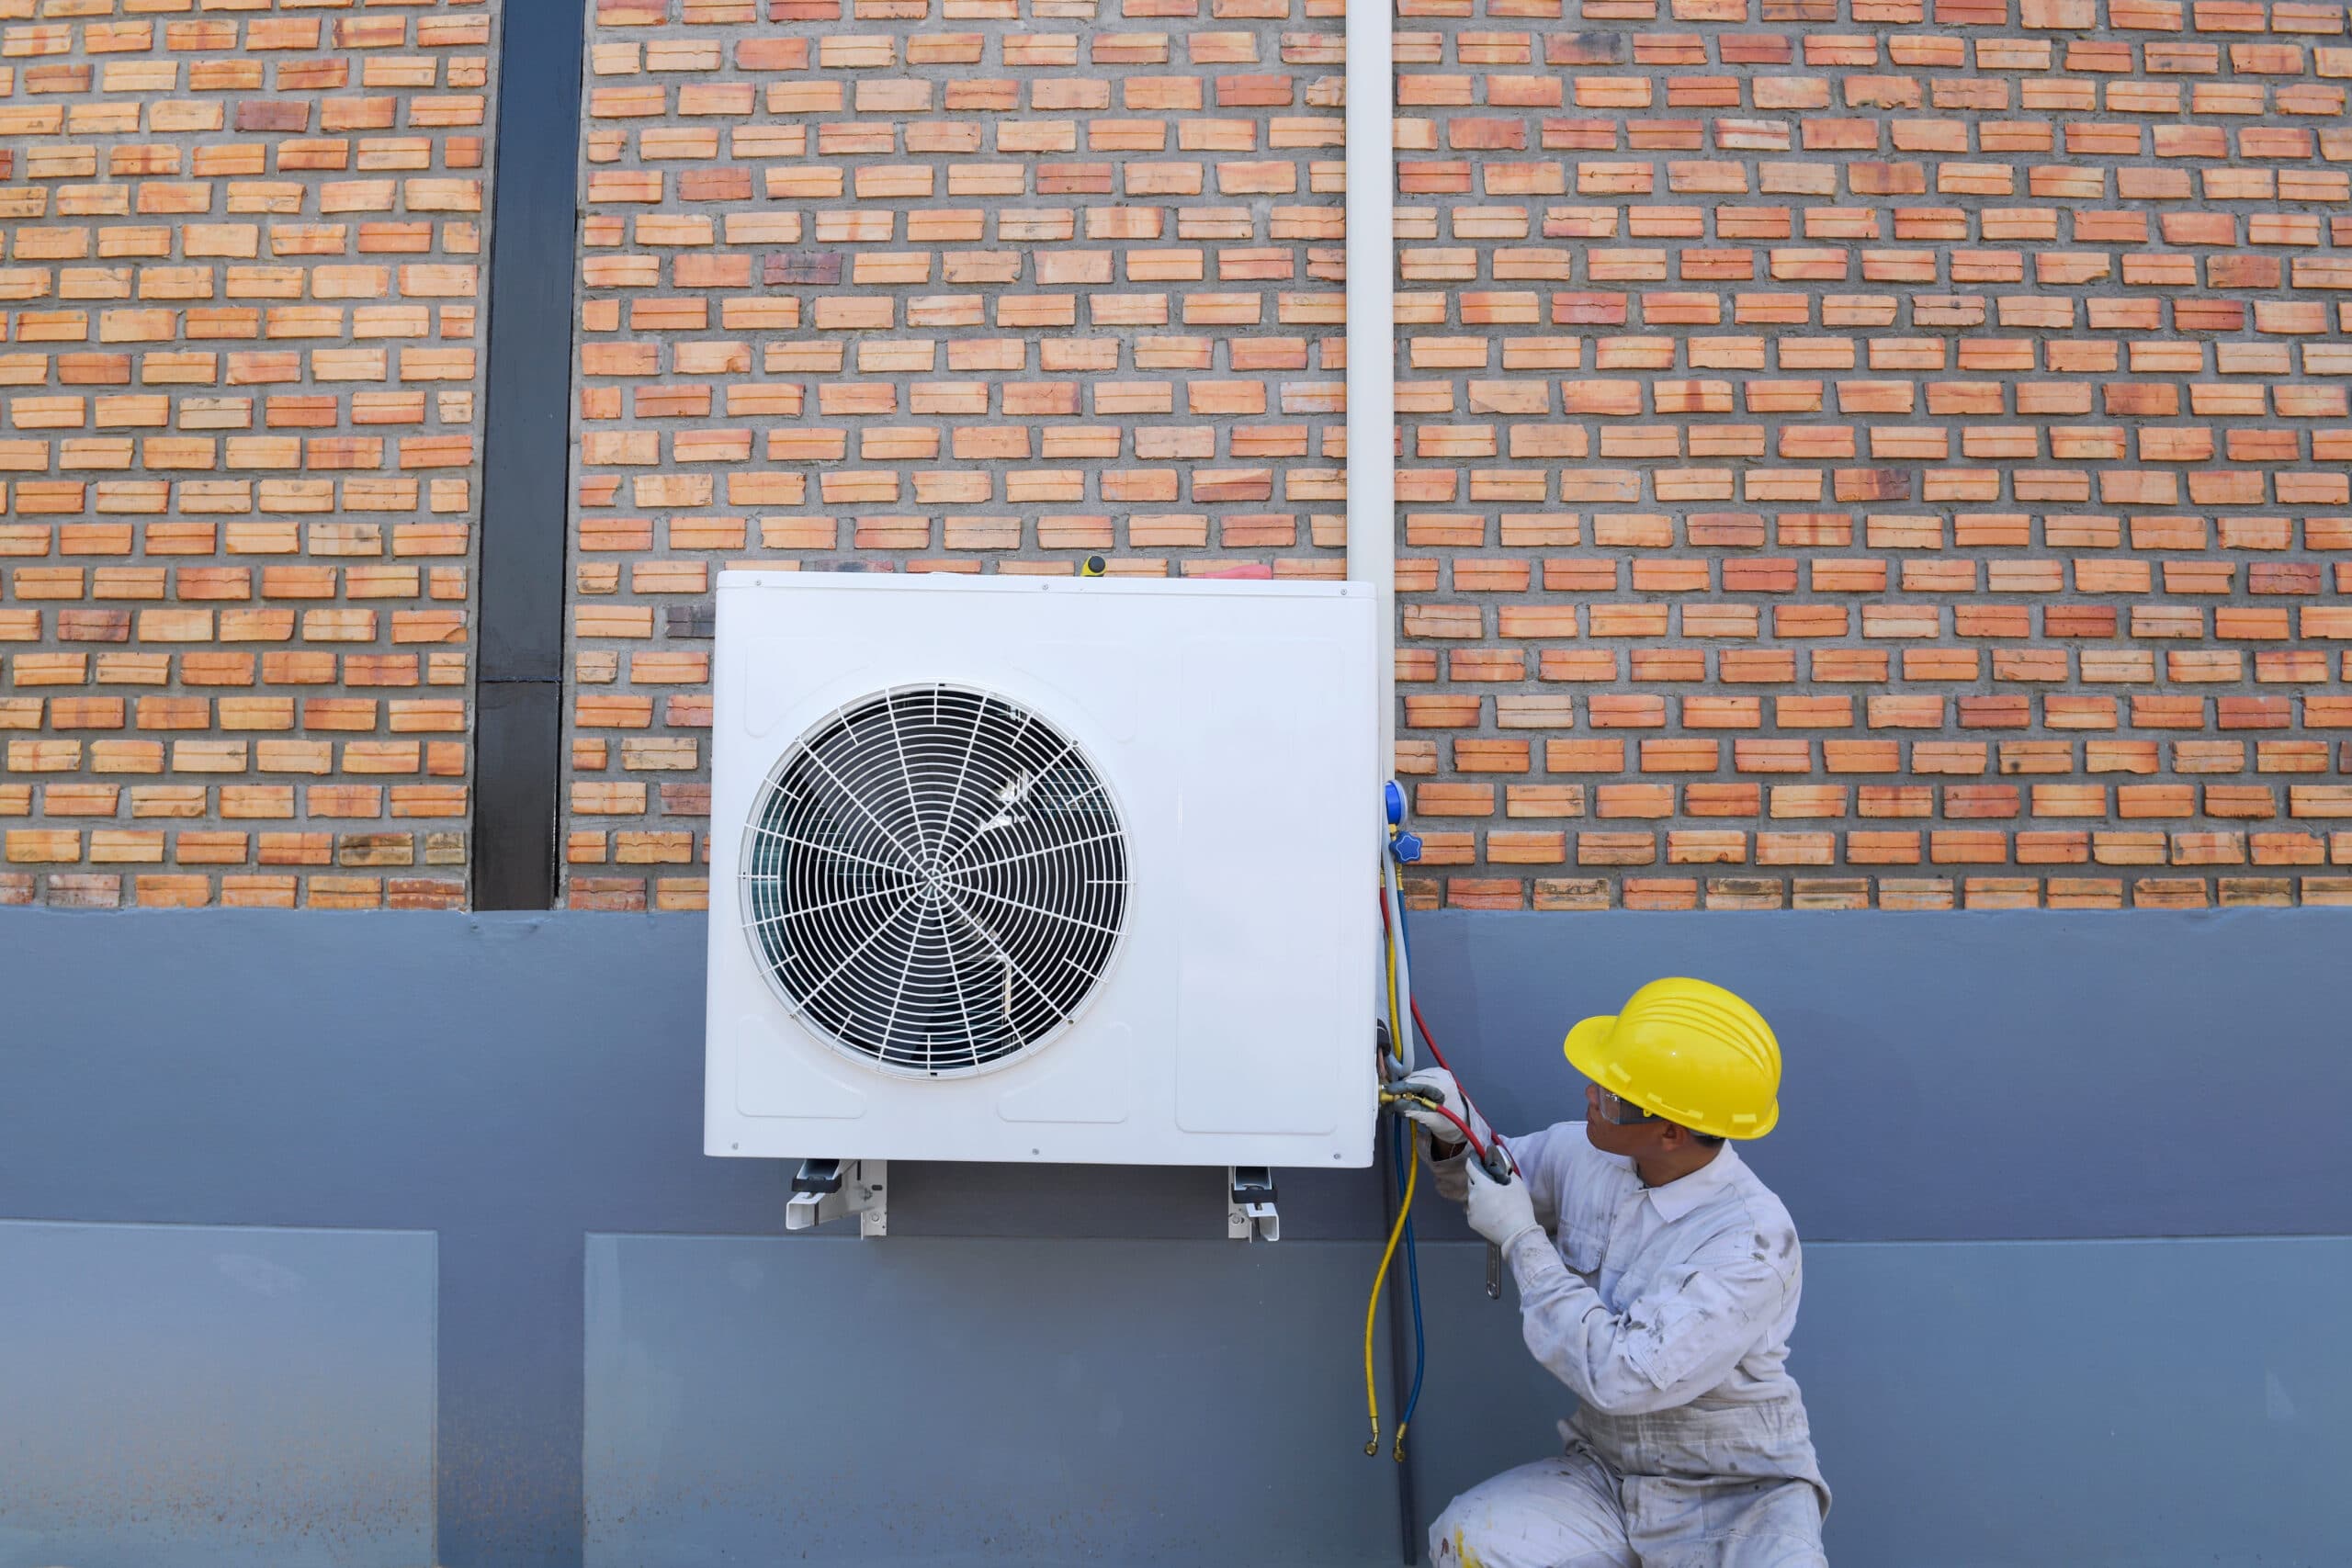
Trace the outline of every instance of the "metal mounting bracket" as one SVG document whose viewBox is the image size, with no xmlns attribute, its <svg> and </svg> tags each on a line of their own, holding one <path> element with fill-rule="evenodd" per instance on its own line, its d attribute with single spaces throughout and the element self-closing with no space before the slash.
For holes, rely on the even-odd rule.
<svg viewBox="0 0 2352 1568">
<path fill-rule="evenodd" d="M 1280 1232 L 1276 1188 L 1270 1167 L 1227 1167 L 1227 1232 L 1228 1239 L 1273 1242 L 1279 1239 Z"/>
<path fill-rule="evenodd" d="M 861 1237 L 880 1237 L 888 1235 L 888 1216 L 885 1183 L 888 1161 L 811 1158 L 804 1160 L 791 1180 L 791 1196 L 786 1208 L 786 1231 L 805 1230 L 854 1214 L 858 1217 Z"/>
</svg>

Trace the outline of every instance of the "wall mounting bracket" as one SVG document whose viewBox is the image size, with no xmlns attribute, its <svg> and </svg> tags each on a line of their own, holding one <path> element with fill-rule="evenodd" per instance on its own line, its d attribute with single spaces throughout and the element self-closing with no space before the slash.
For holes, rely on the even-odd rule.
<svg viewBox="0 0 2352 1568">
<path fill-rule="evenodd" d="M 888 1235 L 888 1215 L 885 1183 L 887 1160 L 804 1159 L 791 1180 L 791 1193 L 785 1214 L 787 1231 L 806 1230 L 853 1214 L 857 1215 L 862 1237 L 880 1237 Z"/>
<path fill-rule="evenodd" d="M 1227 1167 L 1227 1234 L 1229 1239 L 1273 1242 L 1279 1239 L 1280 1230 L 1276 1189 L 1270 1167 Z"/>
</svg>

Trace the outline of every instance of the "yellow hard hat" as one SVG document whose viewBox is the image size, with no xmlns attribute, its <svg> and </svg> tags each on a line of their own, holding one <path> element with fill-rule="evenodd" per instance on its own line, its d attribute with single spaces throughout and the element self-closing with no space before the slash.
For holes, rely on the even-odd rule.
<svg viewBox="0 0 2352 1568">
<path fill-rule="evenodd" d="M 1702 1134 L 1737 1139 L 1760 1138 L 1776 1125 L 1781 1053 L 1770 1027 L 1754 1008 L 1728 989 L 1697 979 L 1669 976 L 1637 989 L 1617 1015 L 1589 1018 L 1576 1024 L 1564 1042 L 1569 1063 L 1598 1085 L 1641 1108 Z"/>
</svg>

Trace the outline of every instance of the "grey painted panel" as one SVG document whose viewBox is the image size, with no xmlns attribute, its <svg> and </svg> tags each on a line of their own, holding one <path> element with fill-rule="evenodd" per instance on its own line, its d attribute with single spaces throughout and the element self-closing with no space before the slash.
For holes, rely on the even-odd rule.
<svg viewBox="0 0 2352 1568">
<path fill-rule="evenodd" d="M 1843 1568 L 2342 1568 L 2352 1546 L 2352 1354 L 2345 1347 L 2346 1302 L 2352 1301 L 2352 1237 L 2140 1242 L 1820 1245 L 1806 1247 L 1807 1289 L 1792 1355 L 1836 1501 L 1826 1533 L 1832 1559 Z M 1484 1299 L 1482 1248 L 1467 1246 L 1422 1248 L 1432 1364 L 1415 1430 L 1426 1511 L 1488 1474 L 1555 1449 L 1553 1424 L 1574 1402 L 1524 1351 L 1515 1309 Z"/>
<path fill-rule="evenodd" d="M 1781 1126 L 1751 1151 L 1754 1165 L 1787 1202 L 1807 1239 L 1945 1239 L 2352 1233 L 2352 1145 L 2340 1122 L 2352 1096 L 2352 1061 L 2336 981 L 2352 949 L 2352 910 L 2297 909 L 2198 914 L 1643 914 L 1604 917 L 1448 912 L 1413 917 L 1415 982 L 1433 1027 L 1484 1109 L 1506 1132 L 1581 1113 L 1580 1082 L 1560 1057 L 1560 1040 L 1576 1018 L 1613 1011 L 1637 986 L 1666 974 L 1691 974 L 1738 988 L 1774 1023 L 1787 1063 Z M 2262 1108 L 2259 1155 L 2230 1156 L 2201 1141 L 2218 1092 Z"/>
<path fill-rule="evenodd" d="M 587 1562 L 615 1568 L 690 1568 L 786 1560 L 872 1568 L 904 1566 L 1237 1564 L 1344 1568 L 1396 1561 L 1393 1464 L 1363 1455 L 1360 1331 L 1369 1269 L 1361 1245 L 710 1238 L 593 1236 L 587 1275 Z"/>
<path fill-rule="evenodd" d="M 434 1561 L 435 1242 L 425 1234 L 0 1223 L 0 1568 L 421 1568 Z"/>
</svg>

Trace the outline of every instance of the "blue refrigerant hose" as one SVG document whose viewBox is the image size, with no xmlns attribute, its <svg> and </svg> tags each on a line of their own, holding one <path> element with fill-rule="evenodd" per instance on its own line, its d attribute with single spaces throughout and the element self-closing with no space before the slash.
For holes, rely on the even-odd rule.
<svg viewBox="0 0 2352 1568">
<path fill-rule="evenodd" d="M 1414 1341 L 1414 1376 L 1398 1424 L 1395 1450 L 1396 1457 L 1401 1463 L 1406 1435 L 1420 1397 L 1426 1368 L 1425 1338 L 1413 1222 L 1408 1217 L 1404 1232 L 1405 1266 L 1411 1308 Z M 1400 1117 L 1392 1128 L 1392 1148 L 1400 1147 L 1396 1165 L 1400 1199 L 1404 1191 L 1405 1162 L 1418 1157 L 1408 1123 Z"/>
</svg>

